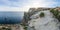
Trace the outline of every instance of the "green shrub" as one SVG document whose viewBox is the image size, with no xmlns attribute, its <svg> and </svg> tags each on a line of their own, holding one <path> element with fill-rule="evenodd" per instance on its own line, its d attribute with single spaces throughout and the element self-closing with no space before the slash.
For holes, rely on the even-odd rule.
<svg viewBox="0 0 60 30">
<path fill-rule="evenodd" d="M 60 15 L 59 14 L 60 12 L 57 10 L 52 9 L 52 10 L 49 11 L 52 12 L 55 17 L 56 18 L 57 18 L 60 23 Z"/>
<path fill-rule="evenodd" d="M 52 12 L 56 17 L 59 13 L 59 11 L 57 10 L 52 9 L 52 10 L 49 11 Z"/>
<path fill-rule="evenodd" d="M 60 15 L 58 15 L 57 18 L 59 21 L 60 23 Z"/>
<path fill-rule="evenodd" d="M 25 25 L 24 29 L 27 30 L 27 27 Z"/>
<path fill-rule="evenodd" d="M 51 10 L 49 11 L 53 13 L 54 13 L 54 9 L 53 9 Z"/>
<path fill-rule="evenodd" d="M 56 16 L 60 13 L 56 10 L 54 12 L 55 17 Z"/>
<path fill-rule="evenodd" d="M 45 16 L 43 12 L 41 12 L 40 15 L 40 17 L 44 17 Z"/>
<path fill-rule="evenodd" d="M 0 30 L 11 30 L 11 28 L 2 27 Z"/>
</svg>

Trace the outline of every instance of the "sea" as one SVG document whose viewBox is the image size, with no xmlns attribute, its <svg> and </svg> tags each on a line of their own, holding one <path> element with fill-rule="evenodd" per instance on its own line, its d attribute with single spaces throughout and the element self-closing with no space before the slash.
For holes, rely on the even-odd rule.
<svg viewBox="0 0 60 30">
<path fill-rule="evenodd" d="M 5 11 L 1 11 L 0 14 L 0 24 L 16 24 L 21 23 L 22 20 L 24 15 L 24 12 L 17 12 Z"/>
</svg>

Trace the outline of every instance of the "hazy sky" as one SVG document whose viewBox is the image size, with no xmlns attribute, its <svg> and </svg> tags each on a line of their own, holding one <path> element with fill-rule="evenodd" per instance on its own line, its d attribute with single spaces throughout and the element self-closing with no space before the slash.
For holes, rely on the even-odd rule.
<svg viewBox="0 0 60 30">
<path fill-rule="evenodd" d="M 31 7 L 53 7 L 60 6 L 60 0 L 0 0 L 0 11 L 26 11 Z"/>
</svg>

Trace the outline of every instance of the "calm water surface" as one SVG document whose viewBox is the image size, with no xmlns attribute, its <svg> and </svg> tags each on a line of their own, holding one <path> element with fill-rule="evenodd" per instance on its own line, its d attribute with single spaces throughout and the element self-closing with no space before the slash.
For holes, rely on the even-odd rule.
<svg viewBox="0 0 60 30">
<path fill-rule="evenodd" d="M 0 24 L 13 24 L 20 23 L 22 21 L 24 14 L 24 12 L 0 12 Z"/>
</svg>

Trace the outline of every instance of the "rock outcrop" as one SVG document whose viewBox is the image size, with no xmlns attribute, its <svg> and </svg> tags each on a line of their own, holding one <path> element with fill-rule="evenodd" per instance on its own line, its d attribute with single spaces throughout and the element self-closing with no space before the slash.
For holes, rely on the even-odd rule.
<svg viewBox="0 0 60 30">
<path fill-rule="evenodd" d="M 53 17 L 53 13 L 52 15 L 51 12 L 49 12 L 51 9 L 58 10 L 60 13 L 59 9 L 60 11 L 60 8 L 42 8 L 38 7 L 40 8 L 30 8 L 29 11 L 24 13 L 24 20 L 23 21 L 26 26 L 27 24 L 27 29 L 30 30 L 49 30 L 49 29 L 54 30 L 59 30 L 58 26 L 59 26 L 60 24 L 58 23 L 58 20 Z M 43 18 L 39 17 L 40 12 L 44 12 L 45 14 L 45 16 Z M 57 23 L 59 24 L 59 25 L 56 25 Z M 50 24 L 50 25 L 49 26 L 49 24 Z M 52 27 L 53 27 L 53 28 L 52 29 Z M 55 27 L 56 27 L 56 28 L 55 29 Z M 47 28 L 48 28 L 48 29 L 47 29 Z"/>
</svg>

